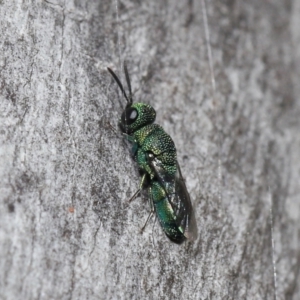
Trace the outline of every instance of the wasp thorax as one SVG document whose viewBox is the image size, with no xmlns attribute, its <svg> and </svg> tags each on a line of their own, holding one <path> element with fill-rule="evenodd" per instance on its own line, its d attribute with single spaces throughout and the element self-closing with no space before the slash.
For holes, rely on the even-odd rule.
<svg viewBox="0 0 300 300">
<path fill-rule="evenodd" d="M 120 126 L 122 131 L 128 134 L 130 134 L 134 132 L 142 127 L 146 125 L 152 124 L 155 121 L 156 115 L 154 108 L 147 104 L 141 103 L 135 103 L 127 106 L 122 114 L 120 122 Z"/>
</svg>

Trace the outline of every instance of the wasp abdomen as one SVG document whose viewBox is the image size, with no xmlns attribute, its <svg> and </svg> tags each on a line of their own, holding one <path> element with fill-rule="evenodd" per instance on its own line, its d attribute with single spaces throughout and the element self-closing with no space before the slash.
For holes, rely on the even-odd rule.
<svg viewBox="0 0 300 300">
<path fill-rule="evenodd" d="M 160 223 L 164 231 L 168 238 L 174 242 L 179 244 L 183 242 L 186 238 L 184 235 L 184 231 L 182 227 L 178 225 L 178 221 L 176 220 L 176 216 L 164 189 L 161 184 L 157 181 L 152 181 L 150 188 L 150 197 L 151 197 Z"/>
</svg>

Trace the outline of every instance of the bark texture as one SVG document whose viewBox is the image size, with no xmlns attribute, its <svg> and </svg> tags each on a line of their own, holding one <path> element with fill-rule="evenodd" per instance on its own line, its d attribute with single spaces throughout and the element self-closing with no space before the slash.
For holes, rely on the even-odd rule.
<svg viewBox="0 0 300 300">
<path fill-rule="evenodd" d="M 299 133 L 300 123 L 300 0 L 248 1 L 234 0 L 202 1 L 119 1 L 117 14 L 115 1 L 59 0 L 40 1 L 2 0 L 0 6 L 0 299 L 295 299 L 300 299 L 300 137 Z M 127 145 L 110 127 L 116 127 L 125 101 L 105 68 L 111 67 L 125 80 L 119 65 L 125 58 L 128 62 L 135 100 L 153 105 L 157 112 L 157 120 L 174 139 L 181 168 L 196 211 L 199 235 L 195 243 L 178 246 L 168 240 L 155 220 L 150 221 L 143 235 L 139 233 L 150 211 L 146 193 L 127 206 L 126 201 L 138 188 L 140 177 Z M 215 85 L 212 80 L 210 53 L 212 57 Z"/>
</svg>

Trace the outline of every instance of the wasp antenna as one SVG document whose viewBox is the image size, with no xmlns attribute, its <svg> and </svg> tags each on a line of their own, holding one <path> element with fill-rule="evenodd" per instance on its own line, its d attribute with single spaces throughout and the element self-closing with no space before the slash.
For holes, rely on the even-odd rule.
<svg viewBox="0 0 300 300">
<path fill-rule="evenodd" d="M 116 74 L 108 67 L 109 68 L 107 68 L 110 73 L 118 85 L 121 90 L 121 91 L 123 94 L 128 103 L 132 103 L 132 99 L 130 102 L 125 91 L 122 84 Z M 131 90 L 130 93 L 131 95 Z M 127 78 L 126 79 L 127 81 Z"/>
<path fill-rule="evenodd" d="M 132 104 L 132 91 L 131 86 L 130 79 L 127 66 L 127 62 L 125 60 L 124 63 L 124 71 L 125 75 L 128 88 L 129 92 L 129 103 Z"/>
</svg>

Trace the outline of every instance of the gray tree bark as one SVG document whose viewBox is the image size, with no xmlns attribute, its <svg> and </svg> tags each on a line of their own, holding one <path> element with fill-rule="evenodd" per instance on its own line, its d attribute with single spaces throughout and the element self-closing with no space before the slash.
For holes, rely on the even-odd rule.
<svg viewBox="0 0 300 300">
<path fill-rule="evenodd" d="M 0 299 L 300 299 L 300 190 L 299 181 L 300 167 L 299 104 L 300 84 L 300 1 L 242 1 L 236 0 L 202 1 L 118 1 L 118 15 L 115 1 L 59 0 L 40 1 L 2 0 L 0 4 L 0 66 L 0 110 Z M 128 61 L 135 101 L 150 103 L 157 110 L 157 120 L 174 139 L 181 168 L 195 208 L 199 234 L 196 242 L 179 246 L 170 242 L 153 218 L 143 233 L 139 233 L 150 211 L 146 193 L 127 206 L 126 201 L 138 188 L 140 177 L 127 145 L 114 132 L 125 102 L 106 68 L 111 67 L 125 80 L 119 65 L 124 59 Z"/>
</svg>

